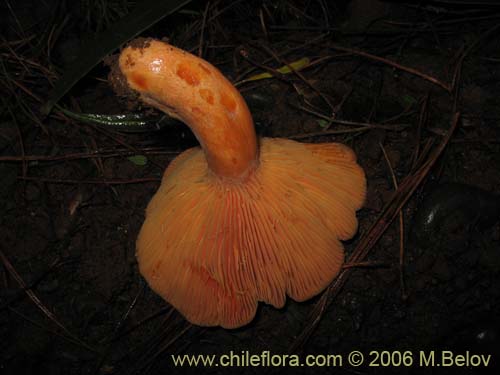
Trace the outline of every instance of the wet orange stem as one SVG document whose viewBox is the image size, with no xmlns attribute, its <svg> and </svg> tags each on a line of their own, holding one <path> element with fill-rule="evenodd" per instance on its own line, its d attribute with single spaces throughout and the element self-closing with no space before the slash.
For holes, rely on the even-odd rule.
<svg viewBox="0 0 500 375">
<path fill-rule="evenodd" d="M 257 141 L 252 119 L 246 103 L 235 87 L 214 67 L 198 57 L 160 41 L 151 40 L 138 47 L 128 46 L 120 55 L 119 66 L 127 81 L 128 86 L 138 92 L 143 101 L 186 123 L 194 133 L 205 153 L 209 168 L 217 176 L 233 179 L 243 179 L 254 169 L 258 161 Z"/>
</svg>

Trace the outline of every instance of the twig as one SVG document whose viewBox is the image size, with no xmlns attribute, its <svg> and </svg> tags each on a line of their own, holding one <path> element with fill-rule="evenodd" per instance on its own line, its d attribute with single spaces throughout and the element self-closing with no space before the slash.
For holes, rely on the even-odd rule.
<svg viewBox="0 0 500 375">
<path fill-rule="evenodd" d="M 46 277 L 56 268 L 62 265 L 61 259 L 56 259 L 49 267 L 46 271 L 32 281 L 30 285 L 27 285 L 27 289 L 33 289 Z M 13 297 L 10 298 L 6 301 L 0 305 L 0 312 L 7 308 L 12 304 L 25 296 L 25 290 L 18 290 Z"/>
<path fill-rule="evenodd" d="M 330 135 L 338 135 L 352 133 L 356 133 L 363 132 L 371 129 L 367 126 L 361 126 L 355 128 L 336 130 L 327 130 L 315 132 L 303 133 L 287 136 L 287 138 L 292 139 L 303 139 L 321 136 Z"/>
<path fill-rule="evenodd" d="M 142 153 L 136 148 L 137 147 L 132 146 L 125 142 L 108 130 L 96 125 L 86 124 L 90 127 L 96 131 L 108 137 L 120 145 L 138 154 Z M 63 118 L 67 121 L 74 124 L 78 124 L 78 123 L 64 115 L 60 110 L 56 110 L 52 112 L 52 113 Z M 159 163 L 155 160 L 150 159 L 151 163 L 163 171 L 164 166 Z"/>
<path fill-rule="evenodd" d="M 135 307 L 140 296 L 144 292 L 146 284 L 142 283 L 143 285 L 137 293 L 131 304 L 130 304 L 122 318 L 118 323 L 115 328 L 112 339 L 106 339 L 107 343 L 108 342 L 97 364 L 95 373 L 98 373 L 103 364 L 110 352 L 113 347 L 114 338 L 116 338 L 122 330 L 124 322 L 127 320 L 130 313 Z"/>
<path fill-rule="evenodd" d="M 344 47 L 334 44 L 330 44 L 330 47 L 337 50 L 347 52 L 376 61 L 389 65 L 395 68 L 406 72 L 420 77 L 443 88 L 448 92 L 452 92 L 452 86 L 439 80 L 436 78 L 421 72 L 413 68 L 407 67 L 385 58 L 381 57 L 362 51 L 355 49 Z"/>
<path fill-rule="evenodd" d="M 104 151 L 95 150 L 90 152 L 73 153 L 64 155 L 37 155 L 15 156 L 14 155 L 8 156 L 0 156 L 0 162 L 11 161 L 11 162 L 28 161 L 48 162 L 61 161 L 95 158 L 107 158 L 128 156 L 137 154 L 146 155 L 154 154 L 155 155 L 177 155 L 183 151 L 149 151 L 142 149 L 136 152 L 128 150 Z"/>
<path fill-rule="evenodd" d="M 168 307 L 163 308 L 156 312 L 144 318 L 133 326 L 122 332 L 118 334 L 111 339 L 113 343 L 114 342 L 123 337 L 129 334 L 143 325 L 148 322 L 164 314 L 164 313 L 168 313 L 168 315 L 170 315 L 174 312 L 174 308 L 172 306 L 168 306 Z"/>
<path fill-rule="evenodd" d="M 403 270 L 404 261 L 404 214 L 402 209 L 400 209 L 399 214 L 400 237 L 400 241 L 399 264 L 399 271 L 400 281 L 401 295 L 404 301 L 407 297 L 404 276 L 404 268 Z M 395 175 L 394 170 L 389 158 L 385 149 L 381 143 L 378 143 L 382 151 L 389 170 L 394 188 L 396 192 L 398 188 L 398 184 L 397 179 Z"/>
<path fill-rule="evenodd" d="M 459 87 L 458 83 L 460 80 L 463 63 L 466 57 L 479 45 L 482 40 L 486 38 L 492 34 L 500 28 L 500 22 L 483 33 L 467 48 L 464 51 L 460 57 L 456 65 L 455 71 L 453 76 L 451 88 L 454 90 L 454 110 L 458 109 L 457 108 L 457 103 L 459 96 Z"/>
<path fill-rule="evenodd" d="M 198 57 L 202 58 L 203 54 L 204 34 L 208 12 L 210 7 L 210 1 L 207 1 L 203 15 L 202 24 L 201 24 L 199 41 L 198 52 Z"/>
<path fill-rule="evenodd" d="M 81 346 L 83 344 L 77 339 L 75 339 L 71 337 L 69 337 L 45 326 L 39 323 L 27 316 L 22 313 L 16 309 L 10 306 L 8 306 L 8 310 L 14 313 L 23 319 L 38 327 L 43 330 L 60 337 L 74 344 Z M 90 347 L 84 347 L 88 350 L 95 353 L 99 353 L 98 351 Z"/>
<path fill-rule="evenodd" d="M 6 256 L 4 254 L 0 249 L 0 257 L 5 267 L 14 279 L 38 308 L 55 324 L 68 336 L 63 336 L 63 337 L 71 339 L 70 341 L 75 342 L 89 351 L 96 352 L 96 350 L 84 342 L 68 330 L 63 324 L 58 321 L 56 317 L 42 302 L 32 290 L 28 288 L 28 287 L 22 278 L 17 272 Z"/>
<path fill-rule="evenodd" d="M 405 128 L 409 126 L 409 124 L 382 124 L 374 123 L 360 122 L 344 120 L 336 119 L 335 117 L 331 117 L 310 109 L 301 105 L 297 106 L 292 106 L 303 111 L 325 120 L 329 123 L 357 127 L 376 128 L 388 130 L 399 130 Z"/>
<path fill-rule="evenodd" d="M 428 106 L 429 96 L 428 93 L 422 103 L 420 111 L 419 120 L 416 133 L 414 151 L 411 170 L 414 170 L 418 164 L 418 160 L 420 155 L 420 146 L 422 129 L 426 125 L 428 116 Z"/>
<path fill-rule="evenodd" d="M 278 54 L 280 56 L 285 56 L 293 52 L 297 51 L 301 51 L 310 45 L 318 42 L 324 39 L 330 34 L 324 33 L 315 38 L 314 38 L 292 48 L 289 48 L 283 51 Z M 244 80 L 243 77 L 245 77 L 256 69 L 255 67 L 251 67 L 240 74 L 233 80 L 238 83 Z M 258 67 L 262 68 L 268 63 L 274 59 L 273 57 L 269 57 L 260 63 Z"/>
<path fill-rule="evenodd" d="M 269 42 L 269 36 L 266 25 L 262 8 L 260 8 L 259 11 L 259 19 L 262 30 L 266 40 Z"/>
<path fill-rule="evenodd" d="M 292 72 L 308 86 L 320 96 L 323 100 L 329 107 L 334 114 L 334 107 L 330 101 L 328 97 L 319 90 L 308 80 L 305 77 L 299 70 L 293 68 L 287 61 L 283 59 L 271 48 L 265 45 L 263 45 L 264 50 L 268 52 L 276 61 L 287 66 L 290 70 Z"/>
<path fill-rule="evenodd" d="M 26 177 L 18 176 L 18 179 L 30 181 L 34 181 L 50 183 L 59 184 L 94 184 L 117 185 L 132 184 L 152 182 L 160 182 L 162 178 L 152 177 L 129 179 L 90 179 L 85 180 L 67 179 L 50 178 L 38 177 Z"/>
</svg>

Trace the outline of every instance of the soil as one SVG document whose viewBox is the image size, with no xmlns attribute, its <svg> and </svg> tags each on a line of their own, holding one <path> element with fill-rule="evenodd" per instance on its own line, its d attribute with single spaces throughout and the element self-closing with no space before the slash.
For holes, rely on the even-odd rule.
<svg viewBox="0 0 500 375">
<path fill-rule="evenodd" d="M 421 353 L 452 351 L 456 355 L 492 355 L 489 366 L 452 366 L 453 373 L 497 373 L 500 362 L 500 221 L 479 225 L 473 216 L 451 231 L 438 231 L 422 247 L 416 240 L 414 217 L 438 184 L 453 182 L 468 184 L 493 192 L 500 193 L 500 98 L 499 40 L 483 33 L 496 25 L 475 15 L 499 10 L 444 7 L 440 15 L 432 6 L 415 7 L 384 3 L 387 7 L 373 9 L 369 32 L 360 31 L 355 7 L 339 7 L 340 16 L 330 18 L 341 30 L 285 56 L 290 62 L 307 55 L 329 59 L 301 73 L 309 83 L 292 74 L 239 86 L 251 108 L 259 136 L 293 138 L 306 142 L 341 142 L 353 147 L 368 179 L 368 196 L 364 208 L 358 212 L 360 227 L 356 237 L 344 244 L 348 256 L 377 219 L 395 190 L 384 152 L 399 182 L 414 172 L 416 146 L 425 157 L 426 144 L 437 145 L 443 138 L 455 112 L 460 112 L 460 123 L 442 156 L 402 210 L 403 233 L 397 218 L 370 251 L 365 263 L 358 264 L 345 285 L 329 305 L 309 339 L 296 347 L 298 337 L 311 326 L 319 296 L 303 304 L 290 301 L 280 310 L 261 304 L 254 322 L 237 330 L 194 327 L 149 289 L 139 273 L 135 256 L 135 240 L 144 218 L 145 207 L 159 185 L 164 168 L 180 152 L 198 143 L 183 124 L 167 126 L 156 132 L 124 133 L 53 116 L 43 120 L 43 127 L 29 120 L 15 121 L 3 111 L 0 135 L 0 156 L 19 156 L 19 160 L 0 159 L 0 232 L 2 261 L 0 299 L 0 370 L 5 374 L 160 374 L 174 369 L 171 354 L 259 354 L 298 354 L 303 361 L 307 354 L 341 354 L 343 364 L 313 368 L 320 373 L 444 373 L 447 368 L 418 365 Z M 280 49 L 299 46 L 323 33 L 324 29 L 299 28 L 313 24 L 297 9 L 303 2 L 282 2 L 288 11 L 273 19 L 286 30 L 273 29 L 267 40 L 256 16 L 244 33 L 239 29 L 238 12 L 224 14 L 207 29 L 206 44 L 231 48 L 206 48 L 206 57 L 234 81 L 252 65 L 237 53 L 243 44 L 254 61 L 264 62 L 264 46 Z M 106 78 L 107 68 L 100 68 L 71 92 L 72 101 L 84 112 L 117 114 L 128 107 L 114 95 L 107 82 L 96 80 L 95 75 Z M 372 59 L 336 50 L 333 45 L 349 45 L 451 83 L 459 54 L 471 46 L 460 71 L 458 89 L 449 91 L 422 77 Z M 339 120 L 382 125 L 351 133 L 345 123 L 328 123 L 301 107 L 308 107 Z M 188 49 L 197 49 L 200 34 L 188 38 L 178 30 L 171 42 Z M 236 370 L 245 373 L 280 373 L 285 368 L 244 366 Z M 365 355 L 365 364 L 356 368 L 347 363 L 348 354 L 356 349 Z M 413 364 L 399 367 L 393 363 L 407 351 Z M 223 368 L 214 366 L 197 370 L 218 375 Z M 322 99 L 321 94 L 333 102 L 334 114 Z M 175 372 L 190 373 L 195 368 L 175 367 Z M 132 157 L 137 154 L 148 156 L 145 164 Z M 417 25 L 436 26 L 418 33 Z M 450 208 L 449 219 L 452 224 L 457 211 Z M 249 14 L 256 15 L 264 8 L 254 7 Z M 49 88 L 31 87 L 45 95 Z M 304 374 L 314 369 L 299 367 Z M 388 351 L 377 359 L 375 352 Z M 389 355 L 393 362 L 383 367 Z M 381 11 L 385 21 L 377 23 Z"/>
</svg>

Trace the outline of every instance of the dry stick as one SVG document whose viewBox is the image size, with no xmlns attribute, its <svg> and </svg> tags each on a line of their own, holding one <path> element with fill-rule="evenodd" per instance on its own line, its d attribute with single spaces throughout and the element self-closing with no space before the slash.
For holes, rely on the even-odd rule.
<svg viewBox="0 0 500 375">
<path fill-rule="evenodd" d="M 48 130 L 39 118 L 34 114 L 33 110 L 26 105 L 15 93 L 16 100 L 21 108 L 24 107 L 25 113 L 27 113 L 27 116 L 31 118 L 34 122 L 38 124 L 45 134 L 49 134 Z M 34 99 L 41 102 L 41 99 L 33 93 L 27 88 L 19 82 L 13 79 L 9 80 L 19 88 Z M 13 118 L 13 121 L 17 122 L 15 118 Z M 9 108 L 9 112 L 11 111 L 9 107 L 6 108 Z"/>
<path fill-rule="evenodd" d="M 82 137 L 81 142 L 85 145 L 86 149 L 92 152 L 96 152 L 98 148 L 97 143 L 95 139 L 95 135 L 85 127 L 81 127 L 78 129 L 83 129 L 88 135 L 90 142 L 91 146 L 88 145 L 85 137 Z M 98 157 L 96 158 L 92 158 L 91 161 L 94 165 L 99 175 L 105 175 L 104 169 L 104 164 L 102 158 Z M 75 107 L 81 112 L 80 106 L 77 100 L 71 97 L 71 104 Z M 60 110 L 59 108 L 56 109 Z"/>
<path fill-rule="evenodd" d="M 399 265 L 399 269 L 400 285 L 402 299 L 405 300 L 407 299 L 404 276 L 404 270 L 403 268 L 404 262 L 404 214 L 402 208 L 399 212 L 400 239 Z M 398 184 L 397 179 L 395 175 L 394 170 L 386 151 L 382 144 L 379 141 L 379 145 L 382 151 L 389 170 L 395 191 L 398 189 Z"/>
<path fill-rule="evenodd" d="M 195 38 L 198 33 L 198 28 L 202 27 L 201 23 L 205 20 L 196 20 L 189 24 L 186 30 L 182 33 L 181 38 L 183 42 L 179 43 L 181 45 L 186 43 L 185 41 L 192 39 L 190 38 Z M 212 24 L 219 15 L 239 2 L 243 1 L 241 0 L 233 1 L 229 6 L 217 14 L 214 15 L 214 10 L 220 2 L 220 0 L 215 1 L 209 2 L 212 9 L 212 11 L 208 13 L 212 14 L 206 19 L 205 24 Z M 189 49 L 188 51 L 195 54 L 196 47 Z"/>
<path fill-rule="evenodd" d="M 16 128 L 16 131 L 19 142 L 21 152 L 22 172 L 24 178 L 27 174 L 28 169 L 28 165 L 25 158 L 25 146 L 21 130 L 16 117 L 9 105 L 6 105 L 5 100 L 6 99 L 2 98 L 2 101 L 7 109 Z"/>
<path fill-rule="evenodd" d="M 56 330 L 51 329 L 45 326 L 34 320 L 22 313 L 18 310 L 8 305 L 7 309 L 11 312 L 12 312 L 28 322 L 41 329 L 49 333 L 60 337 L 67 341 L 79 346 L 82 344 L 77 340 L 67 336 Z M 98 351 L 90 347 L 86 347 L 86 349 L 93 352 L 97 354 L 99 353 Z"/>
<path fill-rule="evenodd" d="M 169 312 L 171 315 L 174 309 L 173 307 L 169 306 L 170 307 L 165 307 L 160 309 L 159 311 L 155 312 L 144 318 L 140 321 L 131 327 L 124 331 L 118 334 L 110 340 L 112 341 L 110 342 L 114 342 L 127 335 L 144 325 L 146 323 L 160 316 L 164 313 Z"/>
<path fill-rule="evenodd" d="M 41 99 L 25 86 L 17 81 L 15 80 L 10 81 L 14 84 L 28 95 L 32 97 L 34 99 L 39 102 L 41 102 Z"/>
<path fill-rule="evenodd" d="M 454 89 L 454 110 L 456 110 L 458 101 L 459 93 L 460 88 L 458 84 L 459 80 L 460 80 L 463 63 L 466 57 L 478 46 L 481 41 L 489 36 L 499 28 L 500 28 L 500 23 L 499 23 L 483 33 L 467 48 L 464 50 L 463 54 L 459 57 L 453 77 L 452 84 L 451 88 Z"/>
<path fill-rule="evenodd" d="M 34 279 L 27 287 L 27 289 L 33 289 L 48 275 L 57 267 L 58 267 L 63 263 L 57 258 L 49 267 L 48 269 L 39 276 Z M 3 302 L 0 306 L 0 311 L 2 311 L 18 300 L 24 297 L 24 289 L 16 291 L 14 296 Z M 5 286 L 7 289 L 7 281 L 5 278 Z"/>
<path fill-rule="evenodd" d="M 335 44 L 331 44 L 330 47 L 337 50 L 347 52 L 363 57 L 389 65 L 395 68 L 406 72 L 420 77 L 445 89 L 446 91 L 451 92 L 452 86 L 441 81 L 436 78 L 421 72 L 413 68 L 407 67 L 385 58 L 380 57 L 366 52 L 355 49 L 340 46 Z"/>
<path fill-rule="evenodd" d="M 342 267 L 343 269 L 348 268 L 378 268 L 383 267 L 387 268 L 390 266 L 386 263 L 381 261 L 361 261 L 363 262 L 351 263 L 345 263 Z"/>
<path fill-rule="evenodd" d="M 145 288 L 144 282 L 143 284 L 130 305 L 128 307 L 125 313 L 122 318 L 118 323 L 115 328 L 111 339 L 106 338 L 107 344 L 105 348 L 102 352 L 102 354 L 100 358 L 97 362 L 96 368 L 94 372 L 99 374 L 99 371 L 103 365 L 113 346 L 113 337 L 116 338 L 122 329 L 124 323 L 128 318 L 131 312 L 135 307 L 140 296 L 144 292 Z"/>
<path fill-rule="evenodd" d="M 169 308 L 163 316 L 163 319 L 156 329 L 154 335 L 148 335 L 145 341 L 137 344 L 130 349 L 127 356 L 131 356 L 131 354 L 139 351 L 141 347 L 145 349 L 142 352 L 138 357 L 138 362 L 144 362 L 148 358 L 150 358 L 155 347 L 159 345 L 169 326 L 167 325 L 165 328 L 165 322 L 172 321 L 174 325 L 178 316 L 176 310 L 173 308 Z M 133 369 L 129 372 L 129 373 L 133 373 Z"/>
<path fill-rule="evenodd" d="M 158 356 L 164 352 L 166 350 L 181 337 L 190 329 L 193 328 L 193 324 L 188 324 L 173 337 L 159 348 L 156 352 L 151 358 L 150 361 L 150 365 L 152 365 Z"/>
<path fill-rule="evenodd" d="M 422 150 L 418 159 L 416 163 L 416 166 L 421 165 L 429 153 L 434 143 L 432 139 L 427 139 L 426 144 L 425 142 L 424 147 Z M 414 172 L 416 168 L 416 167 L 412 169 L 411 172 Z M 446 134 L 441 134 L 439 135 L 443 136 Z"/>
<path fill-rule="evenodd" d="M 49 69 L 30 59 L 25 57 L 22 57 L 17 55 L 16 54 L 14 58 L 11 54 L 6 53 L 2 53 L 0 56 L 4 57 L 6 60 L 10 62 L 11 60 L 22 61 L 28 66 L 32 67 L 32 68 L 40 71 L 47 80 L 52 84 L 53 80 L 57 78 L 57 75 Z"/>
<path fill-rule="evenodd" d="M 362 238 L 349 258 L 347 263 L 355 263 L 362 262 L 403 207 L 423 180 L 444 150 L 456 128 L 461 114 L 457 111 L 453 116 L 450 128 L 442 141 L 421 167 L 411 176 L 406 177 L 399 186 L 398 190 L 394 192 L 391 198 L 384 208 L 377 221 L 373 224 Z M 338 276 L 325 291 L 313 309 L 313 317 L 306 327 L 293 343 L 289 350 L 291 352 L 295 352 L 306 342 L 320 322 L 321 318 L 329 305 L 339 292 L 346 282 L 353 269 L 349 268 L 341 271 Z"/>
<path fill-rule="evenodd" d="M 135 147 L 121 140 L 106 129 L 100 127 L 96 125 L 88 125 L 90 126 L 95 130 L 108 137 L 120 145 L 126 148 L 139 154 L 140 154 L 140 150 L 139 150 Z M 150 162 L 161 170 L 165 170 L 165 166 L 160 164 L 155 160 L 150 158 Z"/>
<path fill-rule="evenodd" d="M 49 162 L 74 160 L 94 158 L 107 158 L 128 156 L 137 154 L 137 151 L 131 151 L 127 150 L 105 151 L 94 150 L 96 151 L 87 152 L 73 153 L 62 155 L 35 155 L 17 156 L 13 155 L 7 156 L 0 156 L 0 162 L 11 161 L 9 162 L 28 161 Z M 183 151 L 149 151 L 146 149 L 140 149 L 140 153 L 144 155 L 178 155 Z"/>
<path fill-rule="evenodd" d="M 30 181 L 34 181 L 50 183 L 59 184 L 97 184 L 116 185 L 133 184 L 151 182 L 160 182 L 162 178 L 152 177 L 129 179 L 89 179 L 85 180 L 65 179 L 52 178 L 36 177 L 18 177 L 18 179 Z"/>
<path fill-rule="evenodd" d="M 155 361 L 159 356 L 161 354 L 173 344 L 181 337 L 191 328 L 194 326 L 188 325 L 182 329 L 172 338 L 163 345 L 162 346 L 162 342 L 154 343 L 161 348 L 155 352 L 150 354 L 146 357 L 141 358 L 139 361 L 136 361 L 139 365 L 128 372 L 124 375 L 140 374 L 142 375 L 150 373 L 151 368 L 154 364 Z M 161 340 L 166 340 L 167 338 L 166 336 L 165 338 L 161 338 Z"/>
<path fill-rule="evenodd" d="M 470 16 L 460 18 L 448 19 L 447 19 L 440 21 L 436 21 L 435 24 L 441 26 L 447 26 L 464 23 L 465 22 L 469 23 L 479 21 L 492 20 L 496 20 L 500 18 L 500 15 L 497 13 L 493 15 L 483 16 L 474 16 L 476 17 Z"/>
<path fill-rule="evenodd" d="M 207 1 L 203 16 L 200 32 L 199 44 L 198 49 L 198 57 L 202 58 L 203 54 L 204 34 L 204 29 L 205 31 L 207 17 L 210 5 L 210 1 Z"/>
<path fill-rule="evenodd" d="M 93 129 L 103 134 L 119 144 L 124 147 L 134 152 L 139 153 L 135 147 L 130 145 L 116 137 L 111 133 L 106 130 L 94 125 L 88 125 Z M 23 85 L 16 81 L 12 80 L 13 83 L 21 89 L 27 94 L 40 103 L 43 101 Z M 58 109 L 52 112 L 54 116 L 61 118 L 73 124 L 78 124 L 74 120 L 69 118 L 63 113 Z M 151 160 L 151 163 L 161 169 L 165 168 L 154 160 Z M 44 129 L 43 125 L 40 123 Z"/>
<path fill-rule="evenodd" d="M 289 136 L 287 136 L 287 138 L 292 139 L 302 139 L 315 137 L 329 135 L 338 135 L 352 133 L 356 133 L 363 132 L 368 130 L 372 127 L 366 126 L 361 126 L 359 127 L 354 128 L 339 130 L 327 130 L 315 132 L 301 133 Z"/>
<path fill-rule="evenodd" d="M 115 333 L 114 336 L 115 336 L 119 333 L 122 328 L 124 323 L 128 318 L 131 312 L 135 307 L 139 298 L 146 288 L 146 286 L 143 282 L 143 284 L 130 305 L 128 306 L 127 310 L 122 318 L 118 323 L 115 329 Z"/>
<path fill-rule="evenodd" d="M 51 63 L 51 50 L 53 50 L 54 46 L 57 42 L 61 35 L 63 30 L 65 29 L 69 21 L 71 21 L 71 18 L 69 14 L 67 14 L 59 25 L 54 25 L 51 30 L 48 38 L 47 39 L 47 52 L 46 52 L 49 63 Z"/>
<path fill-rule="evenodd" d="M 308 113 L 316 116 L 327 121 L 328 122 L 333 124 L 333 123 L 341 125 L 361 127 L 372 128 L 376 128 L 388 130 L 397 130 L 394 128 L 405 128 L 411 125 L 407 124 L 395 124 L 389 125 L 373 123 L 362 122 L 358 122 L 345 120 L 341 120 L 331 117 L 324 115 L 320 113 L 300 105 L 298 106 L 293 106 Z"/>
<path fill-rule="evenodd" d="M 288 83 L 289 82 L 289 78 L 275 69 L 267 66 L 252 59 L 249 55 L 248 51 L 245 49 L 240 49 L 239 54 L 247 61 L 254 66 L 263 70 L 267 72 L 277 79 Z M 239 84 L 245 83 L 247 82 L 243 80 L 243 81 L 236 82 L 235 84 L 236 88 Z"/>
<path fill-rule="evenodd" d="M 384 87 L 384 80 L 383 73 L 378 81 L 378 84 L 373 84 L 377 86 L 373 91 L 375 93 L 374 98 L 369 100 L 374 102 L 371 103 L 371 107 L 367 115 L 364 116 L 366 120 L 366 121 L 371 122 L 373 118 L 376 118 L 379 100 L 381 95 L 382 88 Z"/>
<path fill-rule="evenodd" d="M 308 80 L 306 79 L 304 75 L 292 66 L 285 60 L 284 60 L 271 48 L 264 45 L 262 47 L 278 62 L 287 66 L 290 71 L 294 74 L 306 84 L 311 89 L 318 94 L 329 107 L 334 114 L 335 108 L 326 95 L 324 94 L 318 89 Z"/>
<path fill-rule="evenodd" d="M 414 170 L 418 164 L 417 163 L 420 153 L 420 145 L 422 129 L 427 122 L 428 114 L 428 108 L 429 94 L 427 94 L 422 104 L 420 111 L 419 120 L 418 124 L 415 145 L 415 150 L 413 156 L 413 160 L 411 166 L 411 170 Z"/>
<path fill-rule="evenodd" d="M 96 350 L 85 343 L 75 335 L 68 330 L 63 324 L 58 321 L 56 317 L 42 302 L 31 289 L 28 288 L 28 287 L 22 278 L 17 272 L 6 256 L 4 254 L 0 249 L 0 257 L 5 267 L 12 276 L 23 290 L 25 291 L 28 296 L 41 311 L 68 336 L 61 336 L 71 341 L 79 344 L 79 345 L 92 352 L 96 352 Z"/>
<path fill-rule="evenodd" d="M 11 46 L 7 45 L 7 47 L 11 54 L 14 58 L 19 64 L 19 65 L 23 67 L 26 73 L 29 73 L 30 71 L 27 66 L 22 59 L 20 59 L 16 52 L 14 50 Z"/>
<path fill-rule="evenodd" d="M 322 10 L 322 12 L 324 20 L 326 26 L 324 27 L 329 28 L 330 26 L 329 19 L 329 15 L 332 14 L 328 8 L 329 7 L 325 5 L 324 1 L 320 0 L 319 3 Z"/>
<path fill-rule="evenodd" d="M 353 91 L 353 87 L 351 85 L 348 90 L 342 97 L 339 103 L 335 105 L 334 114 L 335 115 L 330 117 L 332 117 L 336 116 L 342 109 L 344 105 L 347 100 L 351 95 Z M 327 126 L 327 129 L 329 129 L 332 124 L 330 121 Z M 311 105 L 311 103 L 306 103 L 309 105 Z M 305 97 L 304 100 L 306 102 Z"/>
<path fill-rule="evenodd" d="M 146 369 L 152 366 L 158 356 L 191 328 L 195 327 L 181 318 L 180 323 L 185 326 L 179 332 L 177 326 L 173 325 L 176 323 L 176 318 L 180 318 L 178 314 L 172 315 L 175 311 L 173 308 L 165 317 L 161 327 L 158 329 L 158 333 L 150 338 L 146 350 L 142 353 L 137 362 L 140 365 L 135 368 L 130 370 L 126 375 L 139 373 L 144 374 L 148 372 Z M 159 347 L 161 348 L 159 350 L 155 349 Z M 174 336 L 172 339 L 172 332 Z M 167 339 L 166 343 L 162 345 Z"/>
<path fill-rule="evenodd" d="M 381 124 L 385 124 L 393 122 L 401 118 L 401 117 L 413 115 L 416 112 L 413 110 L 411 110 L 413 106 L 413 103 L 409 103 L 403 110 L 402 112 L 396 115 L 382 121 L 381 120 Z"/>
<path fill-rule="evenodd" d="M 33 34 L 32 36 L 17 40 L 11 41 L 9 41 L 5 40 L 2 36 L 2 43 L 0 43 L 0 48 L 11 46 L 16 46 L 20 45 L 22 46 L 27 43 L 36 38 L 37 38 L 37 35 Z"/>
<path fill-rule="evenodd" d="M 111 132 L 104 128 L 96 125 L 86 124 L 90 127 L 96 131 L 111 139 L 120 145 L 140 155 L 140 150 L 133 146 L 121 140 Z M 80 126 L 77 122 L 69 118 L 60 111 L 58 110 L 52 112 L 69 122 Z M 151 163 L 163 171 L 164 167 L 154 160 L 150 159 Z"/>
<path fill-rule="evenodd" d="M 321 40 L 328 36 L 328 33 L 324 33 L 319 36 L 292 48 L 290 48 L 279 53 L 280 57 L 291 53 L 297 50 L 303 50 L 304 48 Z M 252 72 L 257 68 L 251 67 L 243 72 L 237 76 L 234 80 L 236 87 L 243 79 L 243 78 Z M 262 65 L 267 63 L 273 60 L 273 56 L 268 58 L 261 62 L 263 63 L 257 65 L 259 68 L 267 70 L 268 68 Z"/>
<path fill-rule="evenodd" d="M 297 106 L 297 108 L 321 118 L 326 120 L 331 124 L 337 124 L 349 126 L 353 126 L 353 128 L 347 129 L 325 130 L 315 132 L 301 133 L 289 136 L 286 138 L 295 139 L 302 139 L 320 136 L 331 135 L 338 135 L 352 133 L 358 133 L 366 131 L 374 128 L 378 128 L 395 131 L 410 126 L 406 124 L 399 124 L 389 125 L 366 123 L 356 122 L 344 120 L 339 120 L 332 117 L 329 117 L 317 112 L 311 110 L 305 107 L 301 106 Z"/>
<path fill-rule="evenodd" d="M 25 159 L 25 146 L 22 132 L 16 119 L 14 115 L 11 113 L 12 115 L 12 119 L 15 124 L 20 146 L 22 159 L 22 174 L 25 178 L 28 172 L 28 164 Z M 11 112 L 11 110 L 9 107 L 9 112 Z"/>
<path fill-rule="evenodd" d="M 260 24 L 266 40 L 269 42 L 269 36 L 265 22 L 263 11 L 263 10 L 261 7 L 259 10 L 259 18 Z"/>
<path fill-rule="evenodd" d="M 318 21 L 315 17 L 304 12 L 304 10 L 293 4 L 291 3 L 293 2 L 286 2 L 287 7 L 288 7 L 293 10 L 296 14 L 299 14 L 300 19 L 307 19 L 312 22 L 316 24 L 318 24 Z"/>
<path fill-rule="evenodd" d="M 427 21 L 428 26 L 436 44 L 440 50 L 442 48 L 442 44 L 440 41 L 439 35 L 437 31 L 436 27 L 428 12 L 424 9 L 424 16 Z M 418 29 L 416 26 L 414 29 L 414 33 L 418 33 Z"/>
<path fill-rule="evenodd" d="M 87 149 L 88 149 L 92 152 L 96 152 L 98 148 L 97 143 L 94 136 L 95 135 L 90 132 L 89 133 L 89 138 L 90 147 L 87 143 L 85 139 L 82 139 L 82 143 L 84 143 Z M 91 159 L 92 163 L 94 164 L 99 175 L 103 175 L 105 174 L 104 170 L 105 170 L 103 161 L 101 157 L 99 157 Z"/>
</svg>

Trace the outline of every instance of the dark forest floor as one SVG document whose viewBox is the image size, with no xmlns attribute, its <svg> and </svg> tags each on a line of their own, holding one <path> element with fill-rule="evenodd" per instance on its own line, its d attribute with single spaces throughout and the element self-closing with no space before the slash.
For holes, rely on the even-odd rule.
<svg viewBox="0 0 500 375">
<path fill-rule="evenodd" d="M 399 4 L 358 1 L 337 3 L 293 0 L 251 3 L 220 1 L 191 5 L 192 12 L 169 16 L 144 34 L 159 37 L 169 36 L 172 43 L 196 52 L 201 44 L 205 59 L 217 65 L 233 82 L 260 72 L 251 62 L 274 68 L 283 65 L 269 51 L 290 63 L 305 56 L 318 63 L 300 72 L 304 79 L 293 74 L 239 85 L 251 108 L 259 135 L 297 139 L 306 142 L 342 142 L 352 147 L 366 173 L 369 191 L 365 207 L 358 212 L 359 234 L 345 245 L 349 255 L 380 215 L 395 191 L 387 159 L 399 183 L 415 172 L 416 160 L 442 141 L 458 111 L 460 120 L 445 150 L 402 210 L 404 256 L 403 260 L 404 290 L 400 278 L 401 227 L 398 215 L 360 266 L 355 268 L 306 341 L 300 338 L 311 329 L 320 297 L 301 304 L 289 301 L 281 311 L 263 304 L 251 325 L 235 330 L 193 327 L 146 286 L 138 271 L 135 256 L 135 241 L 144 217 L 144 208 L 157 188 L 164 168 L 181 151 L 197 144 L 189 129 L 181 124 L 146 133 L 126 133 L 77 122 L 55 113 L 45 119 L 38 115 L 39 99 L 45 100 L 58 70 L 71 63 L 71 53 L 79 44 L 84 31 L 98 28 L 95 23 L 84 22 L 85 14 L 68 12 L 69 23 L 51 20 L 64 31 L 50 50 L 35 50 L 40 24 L 22 29 L 37 17 L 49 17 L 41 4 L 29 15 L 30 0 L 2 8 L 2 104 L 0 134 L 0 245 L 3 266 L 0 270 L 0 368 L 4 374 L 157 374 L 173 367 L 170 354 L 219 354 L 269 351 L 273 354 L 290 353 L 345 354 L 357 349 L 373 360 L 370 351 L 412 351 L 415 361 L 420 350 L 452 350 L 458 354 L 491 354 L 493 363 L 500 362 L 500 225 L 496 218 L 486 225 L 480 220 L 482 213 L 465 193 L 442 213 L 446 220 L 422 235 L 414 217 L 438 185 L 447 182 L 468 184 L 493 192 L 500 190 L 500 7 L 496 3 L 420 2 Z M 101 65 L 71 91 L 63 102 L 78 112 L 126 113 L 126 105 L 115 96 L 106 81 L 107 68 Z M 353 368 L 344 363 L 337 373 L 434 373 L 438 369 L 417 367 Z M 277 368 L 244 367 L 238 371 L 276 373 Z M 471 367 L 453 367 L 455 373 L 470 373 Z M 146 165 L 130 156 L 147 155 Z M 217 374 L 221 369 L 213 366 L 202 371 Z M 331 101 L 331 108 L 322 101 L 319 92 Z M 243 48 L 251 59 L 242 58 Z"/>
</svg>

